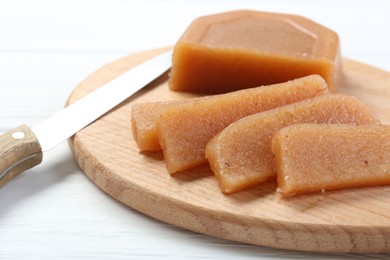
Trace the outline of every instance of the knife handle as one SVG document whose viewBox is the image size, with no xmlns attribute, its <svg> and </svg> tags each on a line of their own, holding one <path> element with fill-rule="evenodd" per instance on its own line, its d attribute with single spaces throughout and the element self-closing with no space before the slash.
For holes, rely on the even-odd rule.
<svg viewBox="0 0 390 260">
<path fill-rule="evenodd" d="M 41 163 L 42 159 L 42 151 L 38 140 L 30 128 L 25 125 L 22 125 L 9 131 L 0 136 L 0 187 L 1 187 L 18 174 Z"/>
</svg>

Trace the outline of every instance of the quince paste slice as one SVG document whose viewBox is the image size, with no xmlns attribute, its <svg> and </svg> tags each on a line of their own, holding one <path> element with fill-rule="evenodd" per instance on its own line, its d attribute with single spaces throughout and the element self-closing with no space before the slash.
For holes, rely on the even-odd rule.
<svg viewBox="0 0 390 260">
<path fill-rule="evenodd" d="M 278 190 L 284 196 L 291 196 L 304 193 L 358 187 L 384 185 L 390 184 L 390 125 L 363 125 L 359 126 L 347 125 L 333 125 L 297 124 L 282 129 L 276 133 L 272 140 L 272 150 L 275 156 L 277 174 Z"/>
<path fill-rule="evenodd" d="M 169 173 L 187 170 L 194 167 L 207 163 L 204 150 L 207 143 L 213 136 L 233 122 L 243 117 L 260 112 L 296 102 L 309 98 L 329 93 L 326 83 L 323 78 L 317 75 L 309 76 L 283 83 L 255 88 L 241 90 L 229 93 L 186 100 L 179 102 L 173 106 L 167 106 L 160 111 L 155 123 L 159 143 L 162 148 L 166 165 Z"/>
</svg>

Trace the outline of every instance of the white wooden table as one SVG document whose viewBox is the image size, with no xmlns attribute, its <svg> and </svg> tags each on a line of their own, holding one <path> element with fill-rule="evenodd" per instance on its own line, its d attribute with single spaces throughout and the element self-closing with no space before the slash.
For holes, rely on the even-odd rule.
<svg viewBox="0 0 390 260">
<path fill-rule="evenodd" d="M 300 14 L 336 30 L 341 38 L 343 55 L 390 71 L 390 0 L 352 1 L 329 0 L 325 1 L 296 0 L 272 1 L 222 1 L 200 0 L 196 1 L 154 0 L 131 1 L 119 0 L 20 0 L 12 1 L 0 0 L 0 133 L 24 123 L 33 126 L 62 108 L 68 96 L 81 80 L 104 64 L 130 53 L 174 44 L 191 21 L 197 16 L 235 9 L 249 9 Z M 67 142 L 63 142 L 59 147 L 44 154 L 43 164 L 22 174 L 0 189 L 0 259 L 83 259 L 276 259 L 389 259 L 390 255 L 351 255 L 302 253 L 240 244 L 196 234 L 152 219 L 117 202 L 96 187 L 77 167 Z"/>
</svg>

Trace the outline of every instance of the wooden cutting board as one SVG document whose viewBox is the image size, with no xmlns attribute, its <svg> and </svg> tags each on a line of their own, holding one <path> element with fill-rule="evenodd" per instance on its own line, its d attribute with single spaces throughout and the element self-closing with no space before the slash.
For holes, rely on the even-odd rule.
<svg viewBox="0 0 390 260">
<path fill-rule="evenodd" d="M 309 251 L 338 252 L 390 252 L 390 186 L 353 189 L 297 196 L 289 199 L 282 199 L 275 193 L 276 182 L 272 181 L 229 196 L 222 194 L 219 189 L 215 178 L 207 166 L 171 176 L 166 172 L 162 153 L 140 153 L 132 136 L 130 117 L 132 105 L 139 102 L 188 98 L 190 95 L 169 91 L 167 84 L 168 74 L 165 74 L 141 91 L 104 115 L 98 120 L 75 135 L 71 140 L 75 157 L 81 168 L 90 179 L 103 190 L 117 200 L 147 215 L 173 225 L 204 234 L 238 242 L 279 248 Z M 390 74 L 382 70 L 354 61 L 346 59 L 343 61 L 344 71 L 344 82 L 338 92 L 355 95 L 375 110 L 383 123 L 390 124 Z M 85 79 L 74 91 L 69 98 L 68 105 L 134 66 L 164 50 L 158 49 L 130 55 L 103 67 Z"/>
</svg>

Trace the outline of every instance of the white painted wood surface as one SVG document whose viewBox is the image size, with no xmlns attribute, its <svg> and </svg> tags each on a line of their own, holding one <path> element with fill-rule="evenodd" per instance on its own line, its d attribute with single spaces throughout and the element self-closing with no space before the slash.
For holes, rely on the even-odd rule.
<svg viewBox="0 0 390 260">
<path fill-rule="evenodd" d="M 33 126 L 46 117 L 62 108 L 68 96 L 78 83 L 100 66 L 130 53 L 174 44 L 183 31 L 194 18 L 201 15 L 235 9 L 252 9 L 300 14 L 319 22 L 337 31 L 341 38 L 343 55 L 390 71 L 390 34 L 388 30 L 390 23 L 390 2 L 385 0 L 330 1 L 290 0 L 262 1 L 212 1 L 146 0 L 140 1 L 110 0 L 18 0 L 12 1 L 0 0 L 0 133 L 23 123 Z M 79 169 L 74 161 L 67 142 L 63 142 L 60 146 L 44 155 L 43 164 L 17 177 L 0 190 L 0 259 L 170 259 L 382 259 L 389 259 L 390 255 L 362 255 L 312 254 L 245 245 L 203 236 L 165 224 L 145 216 L 117 202 L 97 188 Z"/>
</svg>

